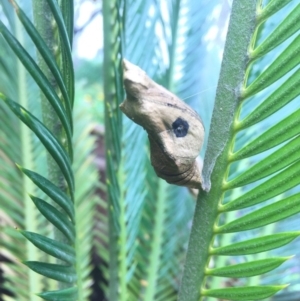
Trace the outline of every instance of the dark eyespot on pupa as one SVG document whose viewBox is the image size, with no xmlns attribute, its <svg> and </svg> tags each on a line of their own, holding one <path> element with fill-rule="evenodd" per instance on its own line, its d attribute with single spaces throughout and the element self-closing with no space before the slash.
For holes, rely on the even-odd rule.
<svg viewBox="0 0 300 301">
<path fill-rule="evenodd" d="M 177 138 L 178 137 L 184 137 L 186 136 L 188 132 L 189 126 L 188 122 L 179 117 L 173 122 L 172 127 L 174 132 Z"/>
</svg>

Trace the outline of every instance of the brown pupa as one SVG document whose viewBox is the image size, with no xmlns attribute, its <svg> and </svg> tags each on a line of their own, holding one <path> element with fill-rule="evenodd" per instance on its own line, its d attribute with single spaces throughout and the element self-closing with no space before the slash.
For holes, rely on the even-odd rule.
<svg viewBox="0 0 300 301">
<path fill-rule="evenodd" d="M 151 161 L 157 176 L 165 180 L 169 183 L 192 188 L 200 188 L 201 182 L 201 174 L 196 159 L 202 147 L 204 136 L 204 127 L 198 114 L 185 103 L 173 94 L 150 79 L 144 71 L 137 66 L 123 59 L 124 83 L 127 97 L 119 108 L 132 120 L 143 127 L 147 132 L 150 143 Z"/>
</svg>

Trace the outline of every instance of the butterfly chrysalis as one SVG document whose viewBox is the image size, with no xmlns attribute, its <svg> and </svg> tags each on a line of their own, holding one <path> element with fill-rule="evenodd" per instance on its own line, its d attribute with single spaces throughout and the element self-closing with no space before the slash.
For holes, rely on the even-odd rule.
<svg viewBox="0 0 300 301">
<path fill-rule="evenodd" d="M 199 188 L 201 184 L 201 174 L 196 160 L 202 146 L 204 137 L 204 127 L 198 114 L 185 103 L 176 96 L 149 78 L 143 70 L 124 59 L 123 63 L 124 77 L 124 84 L 127 97 L 120 106 L 121 110 L 132 120 L 143 127 L 147 132 L 150 143 L 151 161 L 157 175 L 165 180 L 169 183 L 192 188 Z"/>
</svg>

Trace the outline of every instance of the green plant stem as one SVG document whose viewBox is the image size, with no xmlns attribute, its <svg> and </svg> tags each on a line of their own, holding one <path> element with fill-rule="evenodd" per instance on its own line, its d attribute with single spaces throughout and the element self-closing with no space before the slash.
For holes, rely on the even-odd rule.
<svg viewBox="0 0 300 301">
<path fill-rule="evenodd" d="M 41 36 L 58 62 L 60 67 L 61 53 L 56 53 L 55 49 L 61 49 L 57 47 L 59 43 L 59 39 L 54 26 L 55 22 L 49 22 L 54 19 L 46 0 L 33 0 L 33 9 L 35 25 Z M 64 148 L 67 149 L 66 138 L 62 125 L 52 107 L 44 95 L 42 93 L 41 98 L 41 102 L 43 121 L 44 124 L 61 143 Z M 59 187 L 64 192 L 68 193 L 66 186 L 66 184 L 60 169 L 56 162 L 53 160 L 52 156 L 47 153 L 48 173 L 48 178 L 51 182 Z M 38 63 L 40 68 L 46 76 L 55 89 L 58 91 L 58 86 L 52 74 L 40 55 L 38 53 Z M 67 243 L 67 240 L 61 232 L 55 229 L 55 240 Z M 60 288 L 70 287 L 73 285 L 60 282 Z"/>
<path fill-rule="evenodd" d="M 38 225 L 37 224 L 37 219 L 32 217 L 33 215 L 37 214 L 37 212 L 33 202 L 31 200 L 28 193 L 33 193 L 34 189 L 34 185 L 32 181 L 27 177 L 23 175 L 23 193 L 24 193 L 23 197 L 25 209 L 25 228 L 31 230 L 29 231 L 37 232 Z M 31 141 L 32 137 L 32 134 L 29 128 L 24 124 L 20 122 L 21 132 L 21 147 L 22 153 L 23 165 L 32 170 L 34 166 L 32 152 L 32 145 Z M 26 72 L 24 67 L 21 62 L 17 59 L 18 75 L 18 96 L 19 102 L 23 107 L 28 107 L 28 103 L 26 79 Z M 41 276 L 29 269 L 27 269 L 28 277 L 30 300 L 34 301 L 40 299 L 34 293 L 37 291 L 41 291 L 41 281 L 39 280 Z M 38 250 L 31 242 L 27 240 L 26 243 L 27 257 L 31 260 L 38 260 Z M 24 36 L 22 30 L 21 24 L 17 18 L 15 18 L 16 22 L 15 21 L 16 36 L 20 43 L 24 45 Z"/>
<path fill-rule="evenodd" d="M 55 36 L 54 30 L 49 20 L 53 20 L 52 14 L 48 5 L 45 0 L 33 0 L 33 8 L 35 24 L 36 27 L 42 37 L 52 53 L 53 53 L 55 58 L 57 58 L 57 56 L 54 49 L 58 42 Z M 56 138 L 60 141 L 62 140 L 62 127 L 52 107 L 47 100 L 43 94 L 41 96 L 42 103 L 41 104 L 42 108 L 43 122 L 45 126 L 49 129 Z M 47 157 L 49 172 L 49 180 L 60 187 L 62 190 L 66 191 L 65 183 L 64 185 L 63 181 L 62 176 L 59 168 L 52 158 L 48 153 Z M 52 74 L 39 54 L 38 55 L 38 61 L 40 69 L 42 70 L 49 80 L 49 82 L 53 83 L 54 88 L 58 88 Z"/>
<path fill-rule="evenodd" d="M 231 143 L 234 133 L 232 128 L 233 118 L 239 102 L 240 87 L 244 79 L 248 58 L 247 51 L 255 26 L 256 8 L 257 0 L 233 0 L 232 11 L 224 53 L 217 93 L 209 136 L 208 145 L 205 158 L 203 171 L 205 188 L 211 190 L 208 192 L 201 190 L 198 197 L 194 217 L 183 276 L 178 299 L 180 301 L 198 301 L 201 295 L 201 289 L 205 284 L 205 270 L 208 264 L 210 257 L 209 250 L 214 238 L 214 226 L 218 218 L 218 205 L 223 196 L 222 185 L 223 179 L 227 177 L 228 159 L 228 152 L 232 147 Z"/>
</svg>

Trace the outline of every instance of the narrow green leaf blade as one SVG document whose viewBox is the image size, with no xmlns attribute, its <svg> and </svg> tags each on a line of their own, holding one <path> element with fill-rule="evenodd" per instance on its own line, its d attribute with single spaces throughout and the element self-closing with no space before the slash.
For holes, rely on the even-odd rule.
<svg viewBox="0 0 300 301">
<path fill-rule="evenodd" d="M 256 204 L 260 203 L 280 194 L 298 185 L 299 185 L 300 169 L 300 161 L 298 160 L 297 162 L 291 165 L 282 171 L 260 185 L 245 193 L 241 196 L 234 200 L 226 204 L 219 207 L 220 212 L 236 210 L 252 206 Z"/>
<path fill-rule="evenodd" d="M 68 92 L 70 96 L 71 104 L 71 108 L 75 104 L 73 103 L 74 99 L 74 71 L 72 58 L 71 51 L 71 46 L 68 33 L 65 25 L 63 17 L 61 13 L 60 8 L 57 1 L 51 0 L 47 0 L 47 1 L 52 12 L 58 27 L 60 36 L 61 44 L 63 59 L 62 63 L 63 65 L 63 73 L 65 81 L 67 85 Z"/>
<path fill-rule="evenodd" d="M 34 172 L 17 165 L 20 170 L 27 176 L 44 192 L 55 202 L 64 209 L 71 219 L 73 221 L 74 221 L 75 215 L 74 209 L 74 205 L 71 199 L 60 189 L 50 181 L 44 177 Z"/>
<path fill-rule="evenodd" d="M 76 276 L 76 272 L 73 266 L 69 266 L 54 264 L 40 262 L 32 261 L 27 261 L 23 263 L 34 271 L 42 275 L 55 280 L 59 281 L 73 284 L 75 283 L 77 278 Z"/>
<path fill-rule="evenodd" d="M 276 112 L 295 98 L 300 94 L 300 89 L 298 88 L 300 85 L 300 69 L 299 69 L 291 75 L 285 82 L 266 99 L 247 116 L 242 120 L 235 123 L 236 130 L 240 130 L 249 127 L 254 124 L 259 122 L 264 119 Z"/>
<path fill-rule="evenodd" d="M 61 122 L 65 130 L 68 141 L 70 152 L 70 156 L 72 159 L 72 137 L 72 133 L 68 117 L 64 108 L 57 94 L 50 83 L 46 77 L 35 62 L 29 55 L 23 47 L 13 36 L 7 29 L 0 19 L 0 31 L 7 42 L 23 64 L 27 70 L 33 78 L 44 94 L 49 102 L 52 106 Z"/>
<path fill-rule="evenodd" d="M 292 1 L 293 0 L 272 0 L 274 1 L 269 1 L 269 2 L 266 6 L 259 14 L 257 17 L 258 21 L 261 22 L 262 22 L 267 18 L 271 16 Z"/>
<path fill-rule="evenodd" d="M 230 155 L 229 160 L 234 161 L 249 157 L 255 155 L 271 148 L 279 144 L 300 134 L 300 108 L 294 112 L 275 125 L 258 137 L 249 143 L 244 147 L 238 151 Z"/>
<path fill-rule="evenodd" d="M 78 292 L 77 287 L 71 287 L 69 288 L 63 289 L 61 290 L 44 292 L 37 295 L 45 300 L 50 301 L 73 301 L 78 299 L 77 294 L 78 296 Z"/>
<path fill-rule="evenodd" d="M 300 12 L 300 4 L 298 4 L 291 12 L 273 32 L 256 48 L 252 51 L 250 51 L 250 58 L 255 59 L 264 55 L 273 49 L 277 46 L 282 43 L 300 29 L 300 24 L 299 20 Z"/>
<path fill-rule="evenodd" d="M 72 48 L 73 38 L 73 32 L 74 24 L 73 26 L 74 20 L 74 2 L 72 1 L 63 1 L 60 3 L 61 7 L 62 14 L 64 21 L 64 22 L 68 35 L 71 48 Z"/>
<path fill-rule="evenodd" d="M 300 64 L 300 46 L 299 48 L 300 40 L 300 35 L 298 35 L 282 53 L 274 60 L 272 64 L 255 79 L 242 93 L 242 98 L 244 99 L 255 94 L 269 86 L 277 80 L 279 79 L 290 71 L 295 67 Z"/>
<path fill-rule="evenodd" d="M 46 237 L 39 234 L 27 231 L 21 231 L 19 232 L 37 247 L 46 253 L 56 258 L 60 259 L 64 261 L 68 264 L 74 265 L 76 261 L 75 252 L 73 248 L 66 244 L 57 241 Z"/>
<path fill-rule="evenodd" d="M 224 184 L 224 189 L 228 190 L 237 187 L 243 186 L 256 181 L 260 179 L 264 178 L 280 170 L 298 160 L 300 160 L 300 135 L 298 137 L 292 140 L 267 157 L 248 169 L 243 173 L 239 175 L 235 178 Z"/>
<path fill-rule="evenodd" d="M 264 236 L 232 244 L 222 247 L 217 248 L 213 248 L 210 252 L 211 255 L 232 256 L 251 254 L 259 253 L 278 248 L 289 243 L 300 235 L 300 232 L 284 232 L 282 233 Z"/>
<path fill-rule="evenodd" d="M 215 231 L 217 233 L 227 233 L 243 231 L 256 228 L 267 225 L 286 218 L 296 214 L 300 212 L 300 192 L 287 198 L 271 204 L 244 216 L 233 221 L 216 228 Z"/>
<path fill-rule="evenodd" d="M 64 149 L 57 140 L 43 124 L 35 117 L 24 108 L 15 102 L 7 98 L 7 97 L 0 93 L 0 98 L 2 98 L 13 112 L 15 113 L 17 117 L 25 123 L 37 136 L 59 166 L 69 186 L 70 191 L 72 196 L 74 192 L 74 179 L 70 160 L 66 153 Z"/>
<path fill-rule="evenodd" d="M 76 287 L 72 287 L 70 288 L 59 290 L 53 291 L 49 291 L 38 294 L 37 295 L 45 300 L 50 301 L 72 301 L 77 300 L 78 291 Z"/>
<path fill-rule="evenodd" d="M 233 265 L 228 266 L 219 268 L 209 269 L 206 270 L 206 274 L 209 276 L 225 277 L 236 278 L 249 277 L 263 274 L 272 270 L 278 267 L 284 262 L 289 259 L 289 257 L 283 258 L 285 257 L 279 257 L 275 258 L 272 258 L 252 261 L 244 263 Z"/>
<path fill-rule="evenodd" d="M 71 243 L 75 243 L 75 227 L 67 217 L 56 209 L 56 208 L 44 201 L 36 197 L 32 196 L 30 196 L 33 201 L 38 209 L 46 218 L 48 220 L 60 230 L 67 238 Z"/>
<path fill-rule="evenodd" d="M 43 58 L 45 62 L 51 71 L 60 89 L 62 94 L 65 101 L 65 106 L 67 114 L 68 114 L 69 122 L 71 125 L 71 129 L 73 128 L 72 123 L 72 119 L 71 104 L 67 90 L 63 80 L 62 75 L 56 62 L 53 56 L 48 47 L 41 36 L 32 23 L 23 11 L 17 4 L 14 0 L 13 3 L 17 14 L 24 27 L 34 43 L 34 44 Z"/>
<path fill-rule="evenodd" d="M 218 289 L 202 290 L 201 292 L 203 296 L 213 297 L 223 299 L 236 301 L 240 301 L 259 300 L 269 297 L 273 295 L 287 286 L 283 285 L 279 285 L 277 286 L 256 286 L 242 287 L 238 287 Z"/>
</svg>

